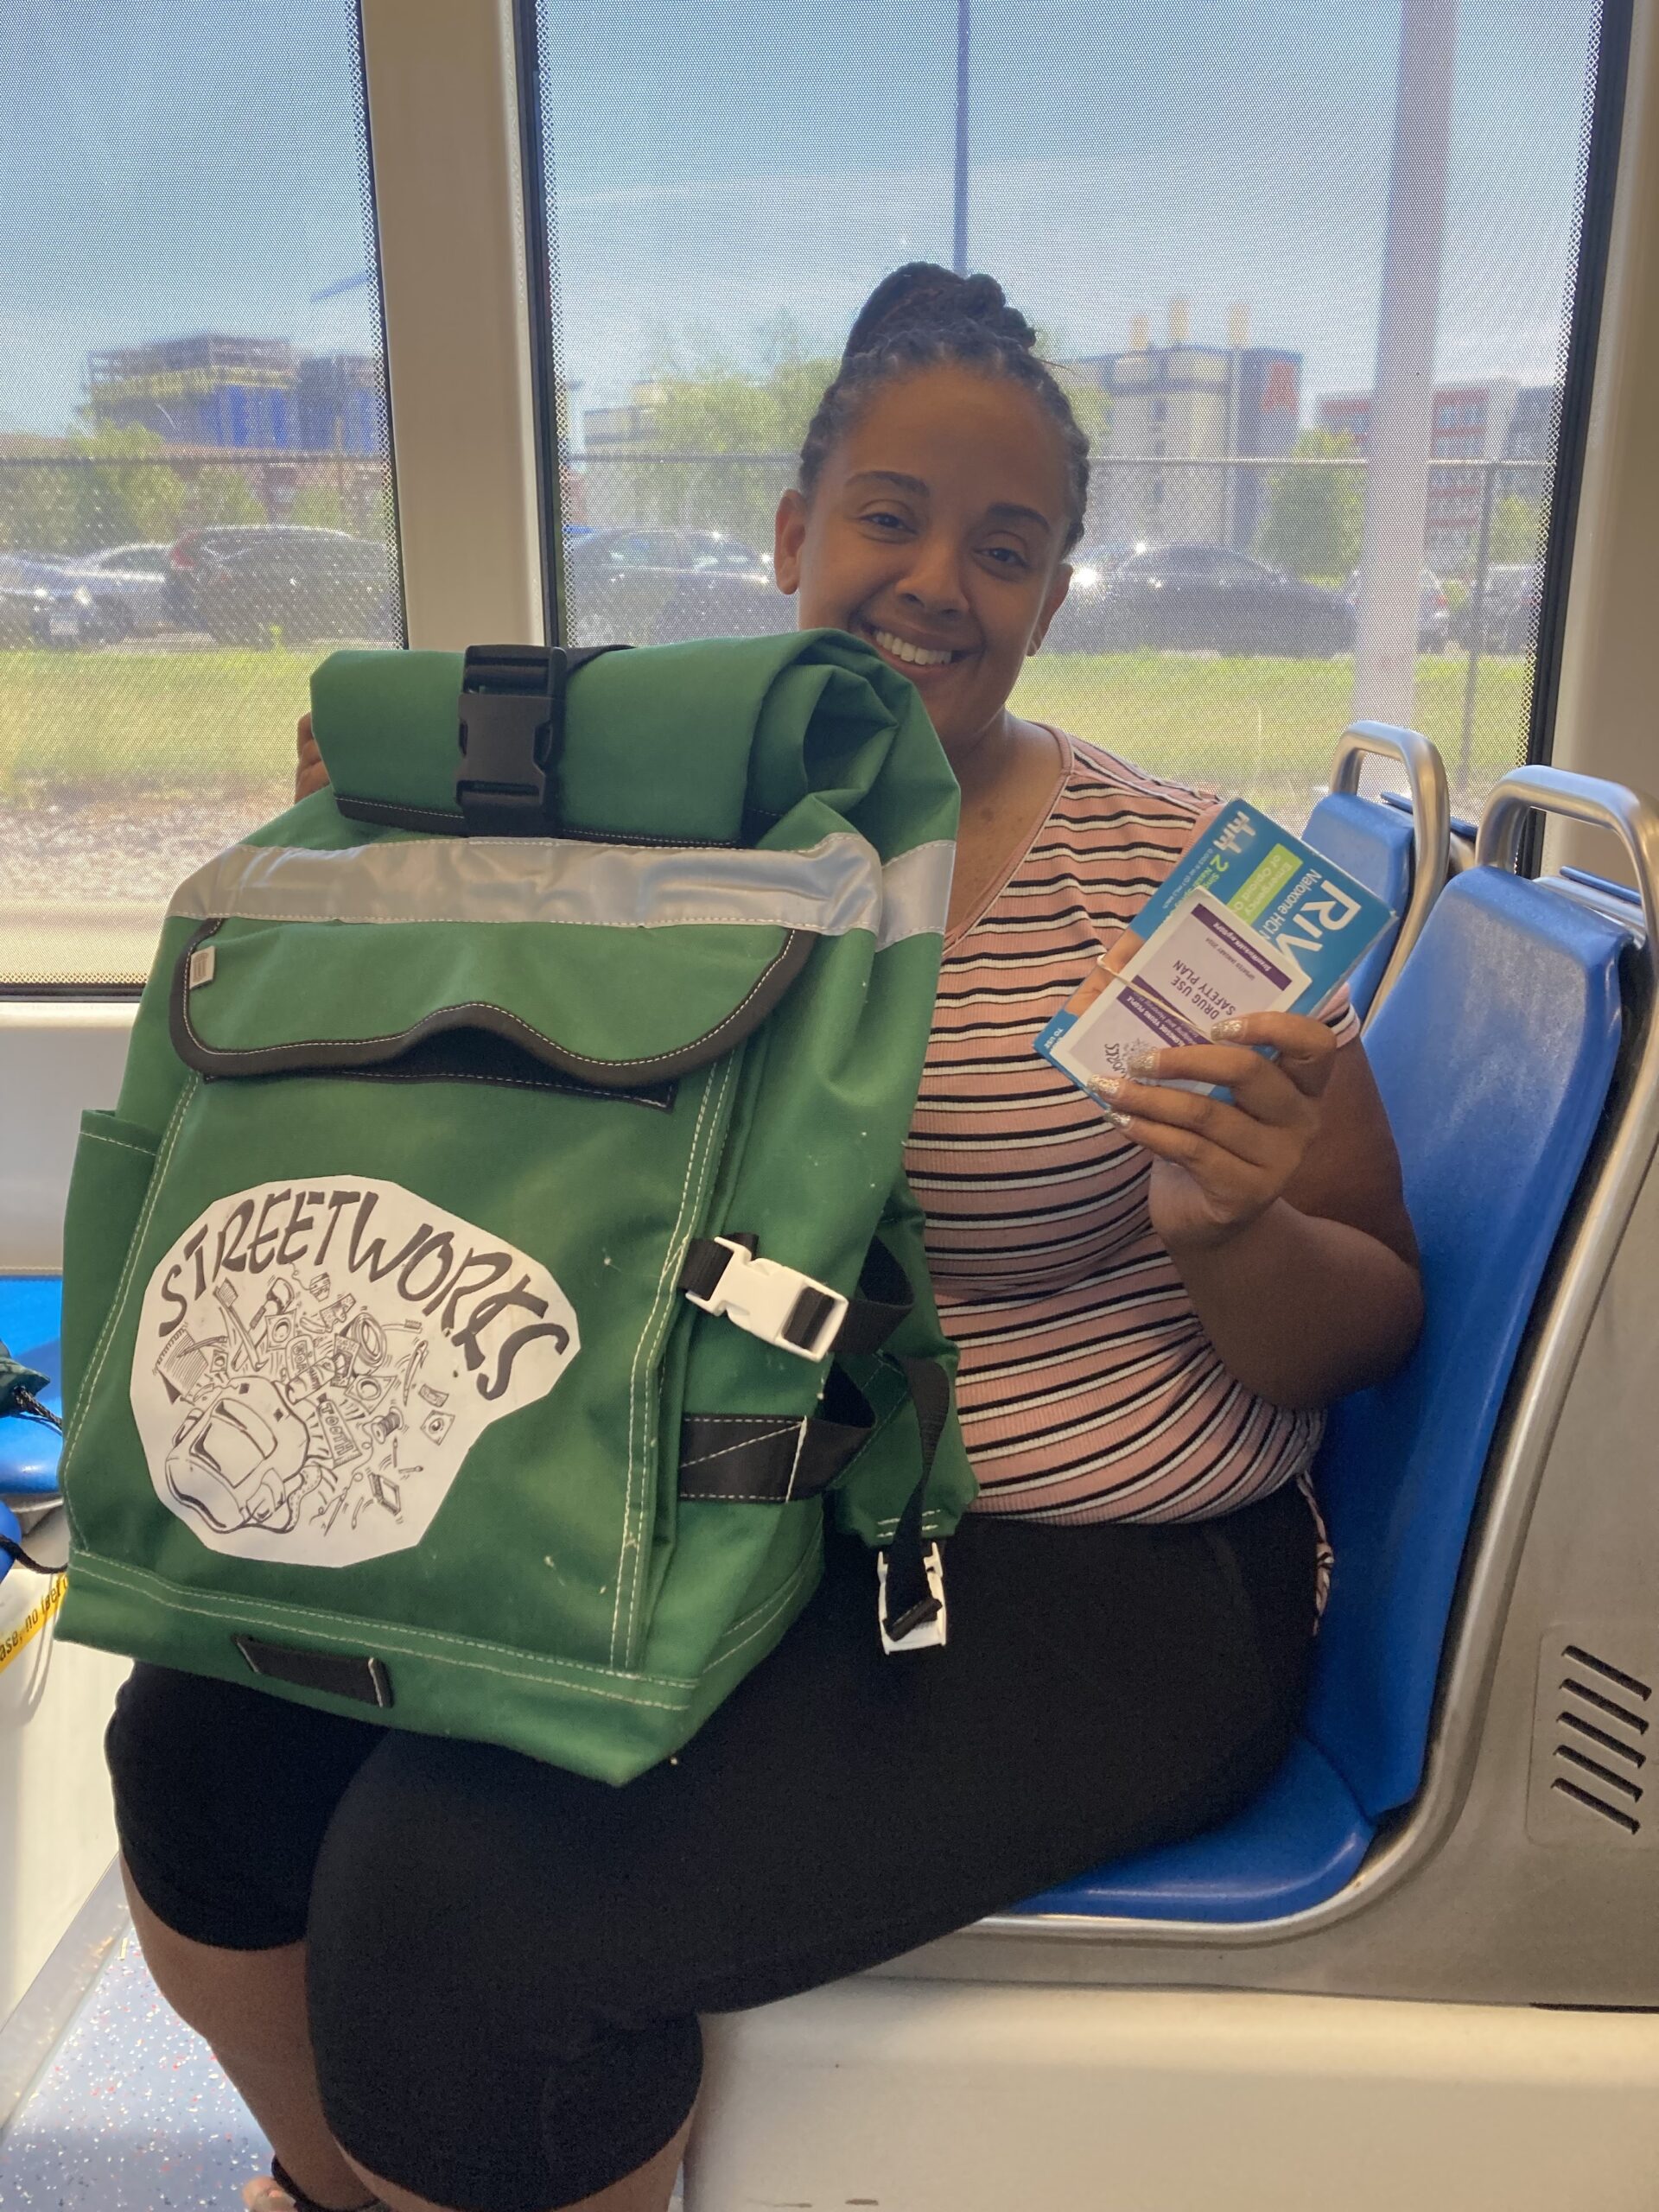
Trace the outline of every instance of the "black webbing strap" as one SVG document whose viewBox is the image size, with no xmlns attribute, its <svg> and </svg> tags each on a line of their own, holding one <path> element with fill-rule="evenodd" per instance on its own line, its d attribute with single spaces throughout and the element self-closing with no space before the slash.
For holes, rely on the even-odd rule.
<svg viewBox="0 0 1659 2212">
<path fill-rule="evenodd" d="M 914 1291 L 904 1269 L 878 1237 L 868 1248 L 855 1292 L 836 1338 L 834 1348 L 836 1355 L 878 1352 L 911 1313 L 914 1305 Z"/>
<path fill-rule="evenodd" d="M 14 1563 L 38 1574 L 54 1578 L 67 1572 L 67 1563 L 55 1565 L 43 1563 L 35 1560 L 15 1540 L 0 1534 L 0 1552 Z"/>
<path fill-rule="evenodd" d="M 327 1652 L 283 1645 L 247 1634 L 233 1633 L 231 1639 L 255 1675 L 385 1710 L 395 1703 L 385 1663 L 372 1655 Z"/>
<path fill-rule="evenodd" d="M 735 1243 L 753 1257 L 759 1250 L 759 1239 L 751 1234 L 731 1233 L 721 1241 L 708 1238 L 696 1238 L 690 1241 L 677 1287 L 682 1292 L 700 1298 L 709 1298 L 718 1286 L 732 1255 L 725 1247 Z"/>
<path fill-rule="evenodd" d="M 926 1572 L 927 1543 L 923 1533 L 925 1496 L 933 1460 L 950 1413 L 950 1387 L 948 1372 L 938 1361 L 907 1357 L 899 1361 L 918 1424 L 921 1472 L 902 1513 L 892 1542 L 887 1548 L 886 1630 L 894 1642 L 939 1614 L 941 1602 L 933 1593 Z"/>
<path fill-rule="evenodd" d="M 454 791 L 466 836 L 546 836 L 556 830 L 559 810 L 558 774 L 564 739 L 564 696 L 569 678 L 582 664 L 605 652 L 626 648 L 615 645 L 571 650 L 527 645 L 474 645 L 466 652 L 459 702 L 459 740 L 461 756 Z"/>
<path fill-rule="evenodd" d="M 804 1418 L 780 1415 L 685 1415 L 681 1427 L 678 1494 L 683 1501 L 781 1503 L 816 1496 L 829 1487 L 869 1440 L 874 1423 L 874 1411 L 857 1388 L 841 1370 L 831 1369 L 818 1415 Z"/>
<path fill-rule="evenodd" d="M 325 2208 L 302 2190 L 276 2158 L 271 2158 L 271 2177 L 293 2201 L 294 2212 L 328 2212 L 328 2208 Z M 355 2209 L 355 2212 L 388 2212 L 383 2202 L 377 2197 Z"/>
<path fill-rule="evenodd" d="M 878 1238 L 867 1252 L 855 1294 L 849 1300 L 839 1329 L 824 1351 L 836 1354 L 878 1352 L 912 1310 L 914 1293 L 901 1266 Z M 713 1295 L 733 1257 L 726 1246 L 737 1243 L 753 1258 L 759 1252 L 758 1238 L 745 1234 L 728 1236 L 723 1242 L 708 1238 L 691 1240 L 677 1286 L 681 1292 L 702 1300 Z M 798 1348 L 814 1345 L 834 1301 L 818 1288 L 804 1287 L 783 1325 L 783 1334 Z"/>
</svg>

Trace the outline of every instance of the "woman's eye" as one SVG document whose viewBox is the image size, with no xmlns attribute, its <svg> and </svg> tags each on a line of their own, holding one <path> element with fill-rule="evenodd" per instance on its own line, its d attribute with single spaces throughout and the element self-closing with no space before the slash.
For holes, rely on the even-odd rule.
<svg viewBox="0 0 1659 2212">
<path fill-rule="evenodd" d="M 1018 549 L 1004 545 L 988 547 L 982 550 L 994 564 L 1014 569 L 1023 569 L 1029 565 L 1025 556 Z"/>
<path fill-rule="evenodd" d="M 866 514 L 863 518 L 866 522 L 885 527 L 889 526 L 893 530 L 901 530 L 908 526 L 906 518 L 888 511 L 875 511 Z"/>
</svg>

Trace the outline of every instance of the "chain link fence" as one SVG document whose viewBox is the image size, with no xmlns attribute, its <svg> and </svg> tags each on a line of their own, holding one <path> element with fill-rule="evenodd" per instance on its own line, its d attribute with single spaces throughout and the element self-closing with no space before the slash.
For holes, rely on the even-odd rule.
<svg viewBox="0 0 1659 2212">
<path fill-rule="evenodd" d="M 1237 772 L 1239 742 L 1217 734 L 1217 702 L 1230 690 L 1247 702 L 1255 733 L 1243 750 L 1249 773 L 1283 804 L 1307 810 L 1300 758 L 1310 741 L 1328 752 L 1349 713 L 1346 682 L 1300 664 L 1338 656 L 1351 645 L 1368 464 L 1363 455 L 1173 458 L 1097 456 L 1071 596 L 1016 701 L 1032 713 L 1058 701 L 1113 749 L 1130 752 L 1148 712 L 1161 730 L 1187 706 L 1189 719 L 1161 741 L 1172 772 L 1223 781 Z M 1521 754 L 1549 467 L 1545 460 L 1507 458 L 1431 460 L 1423 573 L 1420 581 L 1418 719 L 1441 747 L 1462 806 L 1474 812 L 1488 785 Z M 580 527 L 632 535 L 611 557 L 662 573 L 698 556 L 690 537 L 675 550 L 674 533 L 721 532 L 760 565 L 768 559 L 777 501 L 796 478 L 794 455 L 757 452 L 711 455 L 622 448 L 591 451 L 571 463 L 569 511 Z M 573 629 L 601 620 L 602 609 L 586 594 L 595 563 L 572 558 L 569 575 Z M 1218 672 L 1192 664 L 1205 658 L 1224 662 L 1283 661 L 1276 681 L 1260 667 L 1230 686 Z M 1151 652 L 1165 661 L 1154 699 L 1122 663 Z M 1273 594 L 1252 561 L 1305 588 L 1298 598 Z M 1093 672 L 1055 664 L 1086 656 L 1099 662 Z M 1159 556 L 1174 550 L 1183 564 L 1160 574 Z M 1165 594 L 1156 620 L 1147 606 L 1154 588 Z"/>
<path fill-rule="evenodd" d="M 188 868 L 285 804 L 310 669 L 333 644 L 400 639 L 392 489 L 383 461 L 354 455 L 59 451 L 0 454 L 0 965 L 9 983 L 86 988 L 142 974 L 168 892 Z M 1014 694 L 1014 707 L 1165 775 L 1249 796 L 1294 824 L 1306 818 L 1352 705 L 1351 599 L 1363 505 L 1363 459 L 1191 460 L 1099 460 L 1071 599 Z M 785 453 L 677 454 L 625 450 L 574 456 L 564 474 L 565 568 L 572 636 L 600 632 L 639 642 L 791 627 L 795 615 L 769 575 L 772 514 L 796 466 Z M 1525 726 L 1546 463 L 1433 463 L 1414 720 L 1446 755 L 1459 810 L 1476 813 L 1486 786 L 1518 757 Z M 1243 618 L 1253 560 L 1284 578 L 1272 615 Z M 1159 579 L 1160 562 L 1181 547 L 1233 575 Z M 1140 594 L 1185 607 L 1179 628 L 1128 620 Z M 235 559 L 199 560 L 204 543 Z"/>
</svg>

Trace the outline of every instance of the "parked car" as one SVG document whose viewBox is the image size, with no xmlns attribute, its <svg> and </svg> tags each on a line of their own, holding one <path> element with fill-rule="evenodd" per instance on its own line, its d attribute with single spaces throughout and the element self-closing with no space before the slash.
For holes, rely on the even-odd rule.
<svg viewBox="0 0 1659 2212">
<path fill-rule="evenodd" d="M 168 613 L 174 627 L 206 631 L 225 645 L 264 645 L 277 629 L 286 641 L 309 641 L 322 638 L 391 638 L 391 591 L 386 549 L 379 540 L 361 540 L 342 531 L 291 524 L 205 526 L 185 534 L 170 548 L 167 583 Z"/>
<path fill-rule="evenodd" d="M 565 545 L 566 581 L 575 643 L 588 645 L 620 640 L 640 645 L 679 642 L 703 637 L 774 635 L 792 626 L 792 609 L 775 588 L 770 563 L 741 541 L 718 531 L 684 528 L 594 530 Z"/>
<path fill-rule="evenodd" d="M 96 615 L 91 592 L 60 566 L 23 555 L 0 552 L 0 648 L 72 648 L 90 639 L 95 631 Z"/>
<path fill-rule="evenodd" d="M 64 569 L 92 593 L 99 635 L 106 639 L 151 634 L 169 626 L 168 589 L 170 548 L 167 543 L 134 543 L 102 550 L 67 561 Z"/>
<path fill-rule="evenodd" d="M 1487 569 L 1480 620 L 1482 652 L 1497 653 L 1516 653 L 1528 652 L 1536 631 L 1540 596 L 1540 570 L 1536 563 L 1495 564 Z M 1451 636 L 1454 643 L 1467 651 L 1473 642 L 1477 598 L 1472 585 L 1468 597 L 1452 620 Z"/>
<path fill-rule="evenodd" d="M 1058 650 L 1210 649 L 1224 652 L 1330 656 L 1352 648 L 1354 610 L 1340 594 L 1309 585 L 1226 547 L 1205 543 L 1092 549 L 1075 556 L 1071 593 L 1049 634 Z"/>
<path fill-rule="evenodd" d="M 1450 644 L 1451 608 L 1449 600 L 1439 576 L 1425 566 L 1419 575 L 1418 649 L 1420 652 L 1445 652 Z M 1357 611 L 1360 578 L 1358 569 L 1350 574 L 1344 592 L 1349 602 Z"/>
</svg>

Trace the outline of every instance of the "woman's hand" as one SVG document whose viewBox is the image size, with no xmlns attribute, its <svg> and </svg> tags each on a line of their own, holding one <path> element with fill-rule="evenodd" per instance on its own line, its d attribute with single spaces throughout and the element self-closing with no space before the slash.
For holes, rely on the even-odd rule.
<svg viewBox="0 0 1659 2212">
<path fill-rule="evenodd" d="M 1155 1157 L 1148 1201 L 1153 1224 L 1172 1255 L 1214 1249 L 1241 1235 L 1284 1195 L 1323 1128 L 1323 1098 L 1336 1064 L 1338 1040 L 1325 1022 L 1289 1014 L 1259 1014 L 1217 1025 L 1213 1044 L 1152 1052 L 1133 1065 L 1139 1077 L 1102 1077 L 1091 1088 L 1111 1109 L 1113 1121 Z M 1173 1079 L 1226 1085 L 1233 1101 L 1167 1087 Z M 1256 1046 L 1273 1047 L 1276 1059 L 1263 1058 Z"/>
<path fill-rule="evenodd" d="M 297 763 L 295 785 L 295 798 L 296 802 L 327 786 L 330 779 L 314 738 L 311 715 L 308 711 L 300 718 L 297 726 Z"/>
</svg>

